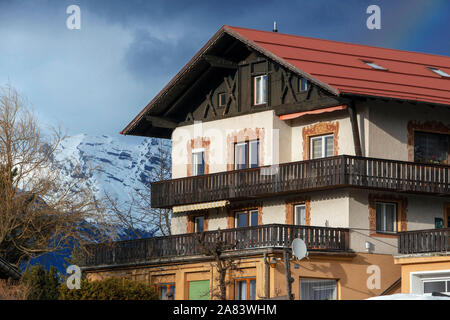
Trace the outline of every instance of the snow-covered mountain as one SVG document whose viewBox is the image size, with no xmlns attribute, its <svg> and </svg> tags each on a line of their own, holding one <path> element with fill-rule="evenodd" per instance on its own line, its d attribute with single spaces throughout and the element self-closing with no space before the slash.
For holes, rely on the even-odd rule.
<svg viewBox="0 0 450 320">
<path fill-rule="evenodd" d="M 99 198 L 104 196 L 104 192 L 106 192 L 121 202 L 125 202 L 130 200 L 129 195 L 138 189 L 143 190 L 145 185 L 149 183 L 151 179 L 150 173 L 160 162 L 158 149 L 161 140 L 153 138 L 147 138 L 138 144 L 127 144 L 105 135 L 99 136 L 91 136 L 84 134 L 81 134 L 69 137 L 64 140 L 55 154 L 55 159 L 62 167 L 64 174 L 69 175 L 72 168 L 79 164 L 83 167 L 83 172 L 89 172 L 89 168 L 97 168 L 91 176 L 89 176 L 86 182 Z M 170 148 L 170 142 L 164 141 L 164 148 Z"/>
</svg>

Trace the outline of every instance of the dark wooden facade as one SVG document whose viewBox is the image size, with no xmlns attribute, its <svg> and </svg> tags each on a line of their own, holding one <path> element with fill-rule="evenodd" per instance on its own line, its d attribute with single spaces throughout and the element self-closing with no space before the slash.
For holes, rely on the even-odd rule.
<svg viewBox="0 0 450 320">
<path fill-rule="evenodd" d="M 195 121 L 210 121 L 273 109 L 277 115 L 348 103 L 349 99 L 338 97 L 311 81 L 306 92 L 300 89 L 301 76 L 292 72 L 285 67 L 255 51 L 239 41 L 227 35 L 223 35 L 214 45 L 210 47 L 198 57 L 194 57 L 179 74 L 176 84 L 169 83 L 161 95 L 152 100 L 150 109 L 143 112 L 133 124 L 133 129 L 125 130 L 124 134 L 170 138 L 174 127 L 191 124 Z M 267 103 L 255 106 L 253 102 L 253 77 L 263 74 L 267 75 Z M 226 93 L 226 102 L 225 106 L 219 106 L 218 94 Z"/>
<path fill-rule="evenodd" d="M 260 198 L 285 194 L 342 187 L 351 187 L 377 189 L 382 190 L 435 195 L 450 195 L 450 166 L 446 165 L 425 164 L 409 162 L 342 155 L 333 157 L 280 164 L 277 171 L 271 172 L 269 167 L 263 167 L 215 173 L 156 182 L 151 185 L 151 199 L 152 207 L 159 208 L 166 208 L 176 205 L 180 205 L 221 200 L 242 200 Z"/>
<path fill-rule="evenodd" d="M 205 247 L 215 242 L 219 231 L 221 238 L 225 245 L 231 248 L 228 252 L 235 252 L 247 250 L 266 248 L 290 248 L 293 239 L 300 238 L 304 240 L 309 251 L 344 252 L 349 251 L 349 230 L 345 228 L 335 228 L 271 224 L 252 227 L 228 229 L 217 231 L 205 231 L 203 241 Z M 162 258 L 198 256 L 204 254 L 196 238 L 200 239 L 201 233 L 191 233 L 170 236 L 115 242 L 110 245 L 104 244 L 87 245 L 88 256 L 86 255 L 85 267 L 94 266 L 105 266 L 122 265 L 154 262 Z"/>
</svg>

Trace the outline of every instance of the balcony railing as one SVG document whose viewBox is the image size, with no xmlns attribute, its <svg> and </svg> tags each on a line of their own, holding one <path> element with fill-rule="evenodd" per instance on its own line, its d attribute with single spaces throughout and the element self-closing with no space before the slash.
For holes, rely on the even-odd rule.
<svg viewBox="0 0 450 320">
<path fill-rule="evenodd" d="M 343 155 L 334 157 L 280 164 L 277 174 L 269 174 L 269 167 L 262 167 L 229 171 L 197 176 L 161 181 L 152 183 L 151 202 L 153 208 L 166 208 L 170 206 L 222 200 L 240 200 L 306 191 L 319 190 L 341 187 L 355 187 L 417 193 L 424 193 L 446 195 L 450 195 L 450 166 L 370 158 Z"/>
<path fill-rule="evenodd" d="M 343 252 L 348 250 L 349 238 L 349 231 L 345 228 L 337 228 L 302 226 L 273 224 L 251 227 L 228 229 L 217 231 L 208 231 L 204 233 L 203 244 L 206 247 L 213 244 L 219 236 L 225 247 L 229 247 L 228 251 L 234 251 L 267 248 L 289 248 L 294 238 L 303 238 L 309 251 L 328 251 Z M 198 241 L 200 234 L 189 233 L 177 235 L 115 242 L 111 244 L 92 244 L 87 247 L 88 254 L 86 255 L 85 266 L 120 265 L 155 262 L 163 258 L 197 256 L 205 254 Z"/>
<path fill-rule="evenodd" d="M 400 254 L 434 253 L 445 252 L 450 252 L 450 228 L 443 229 L 436 229 L 424 230 L 410 231 L 402 232 L 398 233 L 398 250 Z"/>
</svg>

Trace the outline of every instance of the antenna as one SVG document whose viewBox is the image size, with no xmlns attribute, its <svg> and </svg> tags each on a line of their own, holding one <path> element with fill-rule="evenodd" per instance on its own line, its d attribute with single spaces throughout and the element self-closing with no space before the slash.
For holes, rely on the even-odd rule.
<svg viewBox="0 0 450 320">
<path fill-rule="evenodd" d="M 277 23 L 278 22 L 274 21 L 273 26 L 273 32 L 278 32 L 277 27 Z"/>
<path fill-rule="evenodd" d="M 302 239 L 298 238 L 295 238 L 292 243 L 292 250 L 293 256 L 294 256 L 299 260 L 301 260 L 309 255 L 308 254 L 307 248 L 305 243 Z"/>
</svg>

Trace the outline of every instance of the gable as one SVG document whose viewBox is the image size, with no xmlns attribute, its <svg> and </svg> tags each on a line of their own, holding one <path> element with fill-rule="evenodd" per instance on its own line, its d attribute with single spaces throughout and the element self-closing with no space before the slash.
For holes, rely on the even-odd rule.
<svg viewBox="0 0 450 320">
<path fill-rule="evenodd" d="M 185 115 L 179 125 L 186 125 L 191 124 L 195 121 L 210 121 L 273 109 L 280 114 L 290 112 L 289 107 L 295 112 L 307 105 L 316 106 L 322 104 L 321 99 L 327 99 L 332 105 L 341 103 L 327 92 L 315 84 L 309 83 L 307 90 L 301 91 L 300 85 L 302 77 L 283 67 L 277 63 L 255 52 L 251 52 L 247 57 L 236 63 L 236 68 L 216 70 L 208 79 L 208 83 L 196 89 L 189 97 L 185 97 L 184 101 L 180 102 L 178 107 L 173 109 L 167 116 L 172 117 L 176 113 Z M 267 75 L 267 104 L 254 105 L 254 76 Z M 225 106 L 219 106 L 219 94 L 225 94 Z"/>
</svg>

